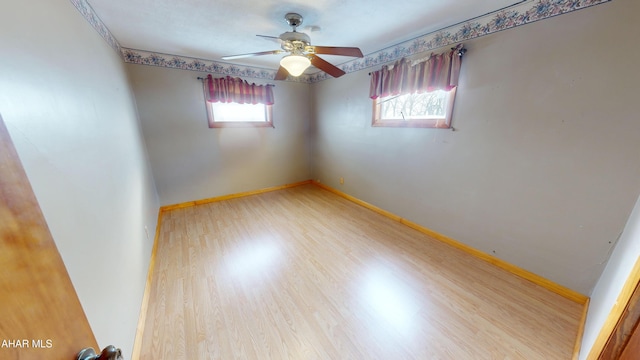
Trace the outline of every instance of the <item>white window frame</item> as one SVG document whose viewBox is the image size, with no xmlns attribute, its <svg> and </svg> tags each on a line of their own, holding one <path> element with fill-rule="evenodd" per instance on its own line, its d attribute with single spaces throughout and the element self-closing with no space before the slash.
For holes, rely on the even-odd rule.
<svg viewBox="0 0 640 360">
<path fill-rule="evenodd" d="M 260 104 L 249 104 L 227 103 L 213 103 L 206 101 L 205 102 L 208 120 L 209 128 L 238 127 L 274 127 L 273 123 L 272 106 L 274 105 Z M 228 121 L 216 120 L 214 106 L 224 106 L 228 104 L 231 104 L 235 106 L 261 106 L 264 110 L 264 120 L 258 121 Z"/>
<path fill-rule="evenodd" d="M 373 100 L 373 106 L 372 127 L 404 127 L 427 128 L 441 128 L 446 129 L 451 128 L 451 121 L 457 86 L 447 92 L 446 112 L 444 117 L 425 116 L 425 117 L 405 119 L 387 119 L 381 118 L 382 111 L 382 107 L 386 101 L 392 100 L 388 98 L 377 98 Z"/>
</svg>

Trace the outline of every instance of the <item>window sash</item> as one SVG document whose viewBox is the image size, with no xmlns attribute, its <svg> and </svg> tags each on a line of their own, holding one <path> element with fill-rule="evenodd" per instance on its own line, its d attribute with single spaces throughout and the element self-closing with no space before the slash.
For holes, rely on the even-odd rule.
<svg viewBox="0 0 640 360">
<path fill-rule="evenodd" d="M 273 127 L 273 116 L 272 105 L 263 104 L 264 108 L 264 120 L 260 121 L 224 121 L 216 120 L 214 114 L 213 103 L 205 101 L 207 113 L 208 121 L 209 128 L 237 127 Z M 258 105 L 246 104 L 241 105 L 248 106 L 256 106 Z"/>
<path fill-rule="evenodd" d="M 389 99 L 387 98 L 377 98 L 373 100 L 372 123 L 372 127 L 405 127 L 428 128 L 442 128 L 447 129 L 451 127 L 451 121 L 455 96 L 457 87 L 454 87 L 447 92 L 446 112 L 444 117 L 440 116 L 434 116 L 416 117 L 401 119 L 389 119 L 381 118 L 383 103 Z"/>
</svg>

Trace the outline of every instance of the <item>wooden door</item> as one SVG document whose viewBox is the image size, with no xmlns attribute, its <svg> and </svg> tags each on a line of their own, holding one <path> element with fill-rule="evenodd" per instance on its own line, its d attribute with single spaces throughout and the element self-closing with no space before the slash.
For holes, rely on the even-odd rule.
<svg viewBox="0 0 640 360">
<path fill-rule="evenodd" d="M 32 359 L 73 360 L 81 349 L 88 347 L 98 348 L 96 341 L 42 213 L 4 123 L 0 115 L 0 359 Z"/>
<path fill-rule="evenodd" d="M 640 323 L 640 282 L 630 283 L 628 279 L 629 284 L 633 284 L 634 288 L 624 309 L 619 318 L 598 358 L 600 360 L 635 359 L 640 359 L 640 333 L 639 329 Z M 637 262 L 634 270 L 638 267 Z M 632 275 L 636 272 L 632 271 Z"/>
<path fill-rule="evenodd" d="M 640 327 L 637 322 L 634 329 L 630 335 L 627 343 L 622 351 L 620 358 L 620 360 L 632 360 L 640 358 Z"/>
</svg>

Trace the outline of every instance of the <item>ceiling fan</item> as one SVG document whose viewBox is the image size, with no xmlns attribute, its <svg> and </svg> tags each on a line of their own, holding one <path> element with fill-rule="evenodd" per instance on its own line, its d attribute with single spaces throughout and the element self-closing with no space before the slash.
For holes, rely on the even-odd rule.
<svg viewBox="0 0 640 360">
<path fill-rule="evenodd" d="M 363 57 L 361 50 L 356 47 L 342 47 L 316 46 L 310 45 L 310 38 L 307 34 L 296 31 L 296 28 L 302 24 L 303 17 L 296 13 L 286 13 L 285 18 L 286 22 L 292 27 L 292 31 L 286 32 L 277 37 L 261 35 L 256 35 L 264 38 L 276 40 L 280 43 L 282 49 L 245 54 L 242 54 L 222 57 L 223 60 L 232 60 L 249 57 L 290 53 L 281 59 L 279 68 L 275 76 L 275 80 L 283 80 L 287 78 L 287 75 L 296 76 L 301 75 L 310 64 L 334 77 L 339 77 L 345 74 L 344 71 L 316 55 L 321 54 L 359 57 Z"/>
</svg>

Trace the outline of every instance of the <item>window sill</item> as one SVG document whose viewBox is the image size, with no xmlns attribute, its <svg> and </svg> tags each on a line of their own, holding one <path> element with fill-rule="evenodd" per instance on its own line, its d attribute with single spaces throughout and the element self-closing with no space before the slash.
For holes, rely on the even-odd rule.
<svg viewBox="0 0 640 360">
<path fill-rule="evenodd" d="M 437 120 L 379 120 L 373 121 L 372 124 L 373 127 L 388 127 L 411 128 L 427 128 L 446 129 L 450 129 L 451 127 L 449 123 L 447 123 L 445 119 L 441 119 Z"/>
<path fill-rule="evenodd" d="M 243 128 L 252 127 L 269 127 L 274 128 L 273 123 L 269 122 L 209 122 L 209 128 L 225 128 L 229 127 L 240 128 L 245 127 Z"/>
</svg>

